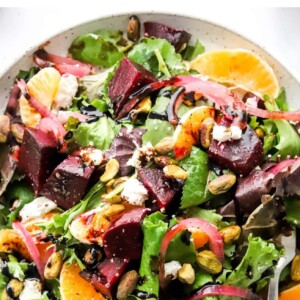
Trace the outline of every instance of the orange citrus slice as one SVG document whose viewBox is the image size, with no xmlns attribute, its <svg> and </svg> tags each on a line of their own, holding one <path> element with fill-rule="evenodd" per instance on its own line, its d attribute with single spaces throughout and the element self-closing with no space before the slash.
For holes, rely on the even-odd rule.
<svg viewBox="0 0 300 300">
<path fill-rule="evenodd" d="M 272 98 L 278 97 L 279 89 L 279 84 L 273 70 L 269 64 L 258 55 L 248 50 L 242 49 L 230 49 L 228 50 L 212 51 L 200 55 L 190 63 L 190 68 L 197 71 L 201 74 L 207 76 L 212 80 L 217 82 L 230 84 L 251 92 L 260 97 L 267 94 Z"/>
<path fill-rule="evenodd" d="M 279 300 L 299 300 L 300 298 L 300 284 L 298 284 L 293 287 L 284 291 L 279 294 Z"/>
<path fill-rule="evenodd" d="M 11 229 L 2 229 L 0 232 L 0 252 L 6 252 L 11 253 L 15 251 L 16 252 L 20 253 L 22 257 L 26 258 L 28 260 L 32 260 L 27 247 L 26 245 L 18 233 Z"/>
<path fill-rule="evenodd" d="M 54 68 L 49 67 L 41 70 L 28 81 L 27 86 L 29 94 L 39 101 L 44 106 L 49 110 L 56 96 L 61 77 L 60 73 Z M 28 102 L 24 97 L 21 97 L 19 101 L 21 117 L 23 122 L 26 126 L 36 128 L 41 118 L 41 116 Z"/>
<path fill-rule="evenodd" d="M 193 145 L 199 144 L 199 134 L 200 128 L 203 122 L 207 118 L 214 118 L 215 112 L 213 107 L 203 106 L 201 107 L 196 107 L 184 114 L 180 120 L 180 124 L 177 126 L 173 136 L 175 143 L 174 148 L 174 152 L 176 159 L 181 159 L 188 155 L 191 151 Z"/>
<path fill-rule="evenodd" d="M 106 300 L 103 296 L 95 290 L 91 283 L 90 283 L 79 275 L 81 270 L 78 265 L 73 263 L 68 266 L 66 262 L 62 268 L 61 275 L 60 273 L 60 278 L 61 292 L 62 300 Z"/>
</svg>

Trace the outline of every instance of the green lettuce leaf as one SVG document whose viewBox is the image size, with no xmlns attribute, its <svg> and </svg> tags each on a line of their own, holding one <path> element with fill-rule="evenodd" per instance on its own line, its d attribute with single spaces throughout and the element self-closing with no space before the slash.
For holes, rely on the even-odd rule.
<svg viewBox="0 0 300 300">
<path fill-rule="evenodd" d="M 173 136 L 174 130 L 173 126 L 167 121 L 164 120 L 154 119 L 148 117 L 145 123 L 145 126 L 147 130 L 143 137 L 142 136 L 143 144 L 145 144 L 149 142 L 154 146 L 161 140 L 165 137 L 169 136 Z M 170 100 L 169 98 L 165 97 L 161 97 L 157 98 L 156 103 L 152 108 L 150 113 L 153 112 L 160 113 L 164 113 Z"/>
<path fill-rule="evenodd" d="M 140 43 L 134 46 L 132 50 L 128 54 L 128 58 L 139 64 L 143 66 L 155 75 L 161 78 L 164 74 L 159 70 L 159 63 L 155 52 L 159 51 L 161 57 L 165 63 L 166 67 L 172 76 L 187 73 L 186 68 L 183 62 L 180 54 L 176 53 L 175 49 L 169 42 L 164 39 L 148 38 L 143 38 Z"/>
<path fill-rule="evenodd" d="M 194 147 L 193 148 L 189 156 L 185 158 L 180 161 L 180 166 L 188 172 L 188 177 L 184 185 L 183 189 L 183 193 L 181 201 L 181 209 L 187 208 L 192 206 L 196 206 L 209 200 L 214 196 L 209 192 L 207 188 L 207 184 L 209 176 L 208 159 L 208 155 L 204 152 L 198 148 Z"/>
<path fill-rule="evenodd" d="M 53 299 L 61 300 L 60 285 L 60 283 L 58 279 L 53 279 L 51 280 L 47 280 L 45 283 L 47 287 L 47 288 L 50 292 L 55 298 Z"/>
<path fill-rule="evenodd" d="M 182 57 L 185 61 L 186 60 L 190 61 L 194 59 L 199 55 L 204 53 L 205 52 L 205 48 L 204 46 L 198 38 L 194 46 L 188 45 L 184 51 L 182 55 Z"/>
<path fill-rule="evenodd" d="M 120 52 L 118 48 L 115 44 L 99 35 L 95 34 L 84 34 L 84 35 L 77 37 L 72 43 L 69 49 L 69 53 L 71 53 L 72 57 L 75 59 L 89 63 L 107 68 L 112 66 L 125 55 L 121 52 Z"/>
<path fill-rule="evenodd" d="M 275 247 L 273 243 L 262 240 L 259 236 L 254 238 L 250 235 L 248 239 L 249 243 L 248 248 L 240 264 L 232 271 L 225 270 L 224 272 L 227 272 L 227 276 L 225 277 L 221 275 L 218 280 L 222 283 L 237 286 L 243 288 L 248 288 L 254 283 L 262 279 L 262 274 L 268 269 L 275 266 L 274 265 L 281 255 L 281 251 L 278 251 Z M 228 272 L 230 273 L 228 277 Z"/>
<path fill-rule="evenodd" d="M 281 155 L 281 159 L 285 159 L 289 154 L 292 157 L 300 155 L 300 138 L 294 127 L 287 121 L 285 120 L 274 120 L 274 122 L 276 126 L 278 131 L 277 136 L 278 144 L 274 147 L 279 151 L 274 156 Z"/>
<path fill-rule="evenodd" d="M 221 221 L 223 217 L 221 215 L 217 214 L 215 210 L 210 210 L 204 209 L 197 207 L 191 207 L 186 210 L 186 213 L 187 217 L 192 218 L 199 218 L 204 220 L 214 225 L 220 229 L 221 229 L 230 225 L 228 222 Z"/>
<path fill-rule="evenodd" d="M 98 121 L 91 123 L 81 123 L 77 127 L 78 121 L 76 118 L 70 117 L 66 126 L 68 130 L 70 130 L 74 133 L 71 139 L 66 142 L 70 143 L 74 143 L 78 145 L 83 147 L 88 146 L 93 146 L 104 151 L 108 149 L 112 141 L 115 136 L 119 131 L 121 126 L 115 123 L 112 119 L 106 116 L 102 116 Z"/>
<path fill-rule="evenodd" d="M 211 275 L 205 271 L 201 269 L 197 266 L 194 267 L 195 271 L 195 280 L 193 284 L 191 285 L 186 285 L 185 287 L 185 291 L 187 294 L 191 294 L 192 292 L 197 290 L 209 283 L 214 283 L 214 281 Z M 213 297 L 206 297 L 205 300 L 214 299 L 216 299 Z"/>
<path fill-rule="evenodd" d="M 185 263 L 189 263 L 191 264 L 195 262 L 196 252 L 195 247 L 193 241 L 189 240 L 190 238 L 190 233 L 187 231 L 181 233 L 174 237 L 174 239 L 170 242 L 166 255 L 166 262 L 174 261 L 178 261 L 182 264 Z M 185 242 L 189 241 L 189 243 L 188 244 Z"/>
<path fill-rule="evenodd" d="M 271 153 L 273 159 L 276 160 L 278 155 L 280 155 L 281 159 L 285 159 L 289 155 L 293 157 L 300 154 L 300 138 L 294 127 L 286 120 L 272 120 L 268 119 L 264 120 L 263 124 L 258 127 L 262 128 L 266 135 L 265 136 L 263 142 L 264 155 L 266 156 Z"/>
<path fill-rule="evenodd" d="M 30 202 L 34 199 L 34 195 L 32 191 L 28 185 L 24 182 L 20 182 L 13 182 L 15 183 L 9 185 L 6 192 L 6 201 L 10 202 L 10 203 L 14 200 L 18 199 L 20 202 L 19 206 L 7 216 L 9 222 L 12 222 L 16 220 L 19 214 L 19 213 L 24 206 L 26 204 Z"/>
<path fill-rule="evenodd" d="M 9 281 L 7 277 L 2 274 L 2 271 L 0 274 L 0 294 L 2 295 L 3 290 L 6 288 L 8 281 Z"/>
<path fill-rule="evenodd" d="M 159 212 L 156 212 L 147 217 L 143 220 L 142 227 L 143 232 L 144 236 L 143 247 L 141 262 L 139 271 L 139 275 L 144 278 L 143 282 L 137 286 L 137 290 L 144 291 L 150 294 L 155 294 L 158 298 L 159 290 L 158 267 L 158 257 L 162 239 L 166 232 L 168 228 L 167 222 L 164 222 L 166 216 Z"/>
<path fill-rule="evenodd" d="M 174 126 L 169 123 L 169 122 L 165 120 L 153 119 L 148 116 L 148 117 L 145 123 L 146 132 L 143 136 L 143 144 L 150 142 L 154 146 L 161 140 L 165 137 L 169 136 L 173 136 L 174 130 Z M 170 99 L 166 97 L 162 96 L 156 99 L 156 103 L 152 108 L 150 112 L 163 113 L 165 112 L 169 103 Z M 179 118 L 192 108 L 182 104 L 179 108 L 177 114 Z"/>
<path fill-rule="evenodd" d="M 289 109 L 289 108 L 286 97 L 286 93 L 284 88 L 281 88 L 280 92 L 277 98 L 275 98 L 275 102 L 280 110 L 284 111 L 288 111 Z"/>
<path fill-rule="evenodd" d="M 285 219 L 292 224 L 298 227 L 300 227 L 300 200 L 298 199 L 288 198 L 290 199 L 286 199 L 285 202 L 286 214 Z"/>
</svg>

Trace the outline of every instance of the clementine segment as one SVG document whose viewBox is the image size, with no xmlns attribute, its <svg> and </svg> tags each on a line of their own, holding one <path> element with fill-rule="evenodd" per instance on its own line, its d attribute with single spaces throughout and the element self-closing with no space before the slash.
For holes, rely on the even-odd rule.
<svg viewBox="0 0 300 300">
<path fill-rule="evenodd" d="M 197 71 L 201 74 L 209 77 L 213 80 L 221 83 L 225 83 L 240 87 L 245 90 L 253 93 L 262 98 L 267 93 L 271 98 L 275 98 L 279 92 L 279 84 L 273 70 L 270 65 L 258 55 L 251 51 L 243 49 L 229 49 L 227 50 L 212 51 L 200 55 L 190 63 L 190 68 Z"/>
<path fill-rule="evenodd" d="M 61 295 L 63 300 L 105 300 L 102 294 L 98 293 L 92 285 L 92 284 L 83 278 L 79 274 L 81 270 L 77 264 L 73 263 L 68 266 L 66 262 L 63 266 L 60 277 Z"/>
</svg>

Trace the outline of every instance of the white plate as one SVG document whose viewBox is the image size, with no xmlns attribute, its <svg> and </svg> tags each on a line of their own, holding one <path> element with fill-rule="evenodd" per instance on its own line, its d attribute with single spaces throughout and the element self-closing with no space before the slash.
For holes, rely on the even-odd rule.
<svg viewBox="0 0 300 300">
<path fill-rule="evenodd" d="M 185 16 L 157 13 L 138 13 L 137 15 L 142 23 L 145 21 L 157 21 L 175 27 L 182 28 L 192 34 L 192 42 L 198 37 L 208 50 L 230 48 L 244 48 L 256 52 L 266 59 L 269 64 L 273 67 L 281 86 L 286 88 L 288 100 L 292 107 L 296 108 L 300 108 L 300 103 L 298 99 L 300 94 L 300 82 L 293 76 L 291 71 L 287 70 L 283 65 L 256 44 L 241 36 L 236 33 L 221 26 L 202 20 Z M 126 30 L 129 14 L 123 14 L 99 19 L 82 24 L 61 33 L 44 41 L 49 43 L 46 48 L 51 53 L 62 55 L 67 54 L 67 50 L 74 38 L 84 33 L 89 33 L 101 28 Z M 37 45 L 27 52 L 8 69 L 0 78 L 0 112 L 4 110 L 8 99 L 9 91 L 15 77 L 20 69 L 26 70 L 33 64 L 32 59 L 32 53 L 37 49 Z"/>
</svg>

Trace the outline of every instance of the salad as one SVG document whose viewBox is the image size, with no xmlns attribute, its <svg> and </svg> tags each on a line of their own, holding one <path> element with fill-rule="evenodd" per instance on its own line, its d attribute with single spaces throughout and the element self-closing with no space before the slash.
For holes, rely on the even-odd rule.
<svg viewBox="0 0 300 300">
<path fill-rule="evenodd" d="M 300 223 L 300 159 L 300 112 L 289 109 L 284 88 L 280 87 L 273 69 L 257 54 L 246 49 L 228 49 L 206 52 L 203 43 L 183 30 L 151 21 L 143 23 L 143 37 L 138 18 L 132 15 L 128 22 L 127 35 L 120 30 L 102 29 L 76 37 L 68 49 L 68 56 L 62 57 L 41 48 L 34 53 L 32 68 L 20 71 L 13 84 L 5 113 L 0 118 L 1 165 L 0 250 L 0 299 L 38 300 L 55 299 L 193 299 L 266 299 L 269 279 L 273 276 L 278 260 L 286 253 L 280 237 L 290 235 Z M 300 255 L 296 254 L 293 261 L 281 272 L 279 299 L 300 299 Z"/>
</svg>

